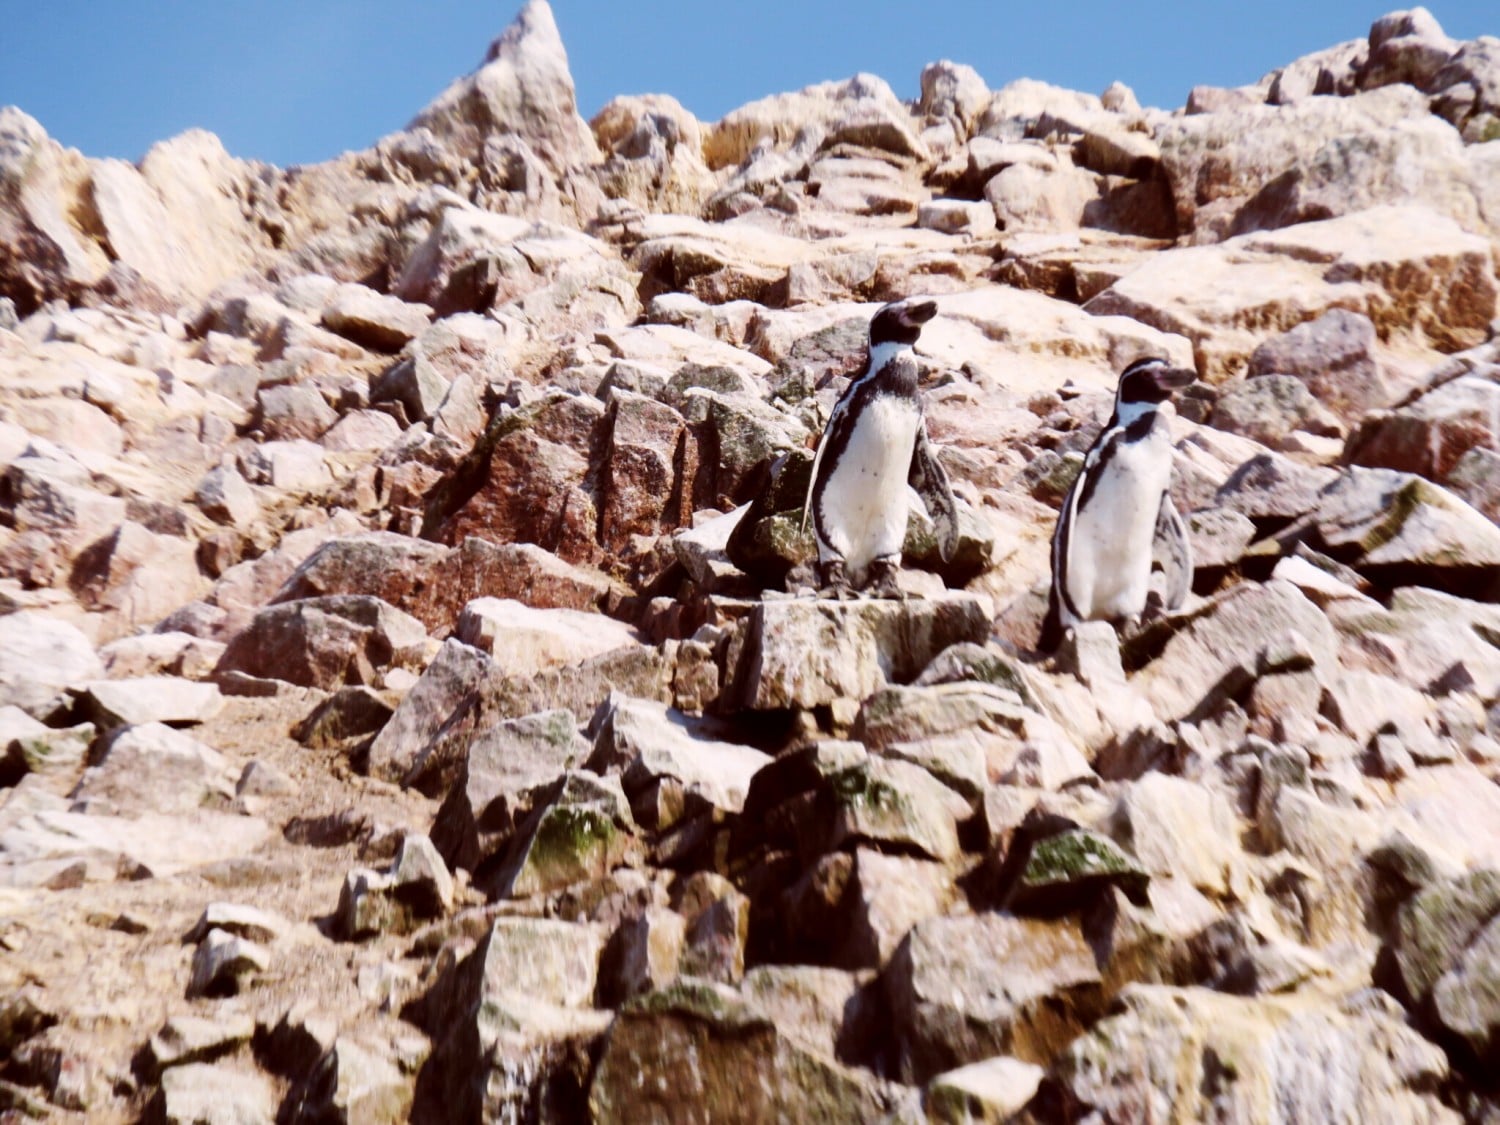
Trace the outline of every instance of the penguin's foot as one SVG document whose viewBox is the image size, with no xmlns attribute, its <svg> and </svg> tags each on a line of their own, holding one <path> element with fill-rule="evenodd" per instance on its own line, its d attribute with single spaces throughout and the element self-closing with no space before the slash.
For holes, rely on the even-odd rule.
<svg viewBox="0 0 1500 1125">
<path fill-rule="evenodd" d="M 1139 624 L 1144 625 L 1150 623 L 1166 616 L 1167 610 L 1159 593 L 1154 590 L 1148 594 L 1146 602 L 1142 612 L 1136 619 Z"/>
<path fill-rule="evenodd" d="M 898 585 L 899 557 L 886 557 L 874 560 L 871 564 L 871 574 L 870 593 L 875 597 L 896 600 L 906 600 L 907 594 Z"/>
<path fill-rule="evenodd" d="M 820 582 L 818 597 L 823 599 L 843 601 L 856 597 L 855 591 L 850 586 L 846 577 L 844 563 L 840 560 L 831 560 L 818 566 Z"/>
</svg>

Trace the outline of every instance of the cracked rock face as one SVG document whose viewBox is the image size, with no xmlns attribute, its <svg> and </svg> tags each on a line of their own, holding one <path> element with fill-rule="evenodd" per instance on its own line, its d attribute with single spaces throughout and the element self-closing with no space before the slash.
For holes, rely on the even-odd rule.
<svg viewBox="0 0 1500 1125">
<path fill-rule="evenodd" d="M 1500 1116 L 1500 607 L 1499 40 L 1452 40 L 1425 9 L 1393 13 L 1247 87 L 1196 87 L 1180 112 L 1142 106 L 1121 82 L 1095 96 L 934 60 L 910 104 L 870 73 L 773 95 L 702 123 L 668 95 L 621 96 L 584 122 L 554 13 L 532 0 L 471 72 L 371 149 L 288 171 L 237 160 L 201 131 L 161 142 L 136 166 L 66 150 L 18 108 L 0 113 L 0 1105 L 41 1118 L 270 1121 L 1257 1120 L 1484 1121 Z M 926 425 L 958 508 L 959 548 L 946 560 L 913 493 L 895 599 L 801 597 L 816 548 L 801 527 L 816 438 L 861 363 L 871 314 L 912 295 L 939 306 L 915 350 Z M 1131 628 L 1088 622 L 1053 656 L 1037 652 L 1056 513 L 1111 409 L 1118 372 L 1148 354 L 1199 373 L 1168 414 L 1174 498 L 1198 562 L 1188 603 Z"/>
</svg>

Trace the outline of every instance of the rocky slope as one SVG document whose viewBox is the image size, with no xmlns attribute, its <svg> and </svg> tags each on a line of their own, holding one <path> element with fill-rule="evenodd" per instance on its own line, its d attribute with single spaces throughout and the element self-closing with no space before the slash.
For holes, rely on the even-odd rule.
<svg viewBox="0 0 1500 1125">
<path fill-rule="evenodd" d="M 932 63 L 911 105 L 870 74 L 764 99 L 705 124 L 664 95 L 619 98 L 585 124 L 550 9 L 533 0 L 473 72 L 373 149 L 290 170 L 237 161 L 203 132 L 163 141 L 135 166 L 65 150 L 19 109 L 0 116 L 0 1116 L 179 1121 L 1496 1121 L 1500 1110 L 1500 337 L 1500 40 L 1453 41 L 1419 8 L 1240 89 L 1195 89 L 1183 110 L 1143 109 L 1123 84 L 1094 97 L 1021 79 L 994 91 L 968 66 Z M 964 543 L 945 566 L 920 510 L 908 530 L 908 601 L 826 604 L 790 595 L 810 546 L 796 531 L 812 441 L 851 368 L 875 303 L 922 292 L 940 303 L 920 345 L 931 428 L 960 499 Z M 1178 407 L 1175 500 L 1190 519 L 1199 569 L 1188 609 L 1122 638 L 1092 626 L 1053 659 L 1034 653 L 1053 517 L 1126 362 L 1154 351 L 1200 372 Z"/>
</svg>

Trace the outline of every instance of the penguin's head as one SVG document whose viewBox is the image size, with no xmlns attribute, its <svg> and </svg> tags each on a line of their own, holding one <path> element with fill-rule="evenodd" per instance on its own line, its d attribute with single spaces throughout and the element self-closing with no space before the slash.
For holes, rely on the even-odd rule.
<svg viewBox="0 0 1500 1125">
<path fill-rule="evenodd" d="M 1196 372 L 1188 368 L 1173 368 L 1165 358 L 1151 357 L 1134 361 L 1122 373 L 1116 400 L 1121 406 L 1138 405 L 1157 405 L 1166 401 L 1177 391 L 1196 381 Z"/>
<path fill-rule="evenodd" d="M 872 319 L 869 332 L 869 343 L 872 348 L 885 344 L 904 345 L 909 346 L 915 344 L 920 334 L 922 325 L 933 319 L 937 312 L 937 302 L 928 298 L 908 298 L 883 306 Z"/>
</svg>

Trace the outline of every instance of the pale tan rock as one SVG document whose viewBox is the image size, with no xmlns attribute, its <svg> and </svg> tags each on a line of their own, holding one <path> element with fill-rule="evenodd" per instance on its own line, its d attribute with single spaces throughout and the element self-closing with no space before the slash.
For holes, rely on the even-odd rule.
<svg viewBox="0 0 1500 1125">
<path fill-rule="evenodd" d="M 771 96 L 735 109 L 710 128 L 703 145 L 704 156 L 710 168 L 716 169 L 740 164 L 762 142 L 779 149 L 788 145 L 804 130 L 827 134 L 844 117 L 862 110 L 873 113 L 878 119 L 896 124 L 910 117 L 887 83 L 873 75 L 862 73 L 841 82 L 827 82 L 795 92 Z"/>
<path fill-rule="evenodd" d="M 997 221 L 1004 231 L 1037 230 L 1074 230 L 1083 222 L 1085 209 L 1099 197 L 1098 177 L 1092 172 L 1066 165 L 1051 171 L 1043 171 L 1030 165 L 1016 164 L 1002 170 L 985 185 L 985 197 L 994 208 Z"/>
<path fill-rule="evenodd" d="M 640 644 L 634 628 L 598 614 L 562 609 L 534 609 L 518 601 L 488 597 L 469 602 L 462 611 L 454 632 L 456 639 L 491 654 L 508 674 L 531 675 L 543 669 L 566 666 L 615 649 Z"/>
<path fill-rule="evenodd" d="M 1163 120 L 1153 134 L 1161 148 L 1163 169 L 1171 186 L 1180 230 L 1201 232 L 1198 237 L 1206 242 L 1223 236 L 1234 213 L 1252 196 L 1280 175 L 1309 163 L 1318 150 L 1337 137 L 1385 130 L 1403 119 L 1420 119 L 1427 116 L 1426 100 L 1410 87 L 1390 87 L 1351 97 L 1310 99 L 1286 106 L 1254 105 L 1216 113 L 1204 113 Z"/>
<path fill-rule="evenodd" d="M 1383 1119 L 1453 1123 L 1460 1119 L 1428 1091 L 1449 1069 L 1442 1051 L 1409 1028 L 1397 1004 L 1377 991 L 1362 993 L 1337 1006 L 1302 997 L 1240 998 L 1207 990 L 1130 985 L 1122 995 L 1123 1010 L 1071 1045 L 1060 1059 L 1060 1082 L 1080 1100 L 1123 1117 L 1196 1118 L 1224 1110 L 1250 1121 L 1288 1112 L 1290 1119 Z M 1235 1080 L 1221 1086 L 1206 1079 L 1206 1059 L 1234 1059 Z"/>
<path fill-rule="evenodd" d="M 1083 123 L 1107 114 L 1099 98 L 1093 95 L 1068 90 L 1035 80 L 1023 78 L 1014 81 L 996 91 L 978 123 L 977 130 L 981 134 L 1007 140 L 1018 140 L 1023 137 L 1043 135 L 1039 128 L 1044 123 L 1061 127 L 1066 132 L 1084 132 Z"/>
<path fill-rule="evenodd" d="M 89 169 L 82 155 L 51 140 L 39 123 L 14 106 L 0 108 L 0 180 L 17 200 L 17 207 L 6 207 L 0 220 L 0 243 L 5 246 L 4 287 L 19 298 L 21 312 L 28 312 L 54 296 L 71 296 L 101 280 L 108 268 L 109 257 L 81 225 L 94 212 L 89 196 Z"/>
<path fill-rule="evenodd" d="M 564 46 L 551 10 L 545 0 L 529 0 L 512 24 L 491 44 L 483 63 L 474 73 L 457 80 L 414 118 L 407 129 L 426 129 L 443 140 L 477 156 L 487 138 L 508 133 L 522 139 L 554 174 L 597 161 L 600 153 L 590 130 L 577 111 L 574 87 Z"/>
<path fill-rule="evenodd" d="M 920 79 L 919 110 L 930 117 L 937 118 L 954 117 L 962 127 L 965 135 L 988 106 L 992 95 L 986 83 L 973 67 L 944 59 L 924 66 Z"/>
<path fill-rule="evenodd" d="M 1088 312 L 1131 315 L 1164 331 L 1185 334 L 1199 346 L 1201 374 L 1216 383 L 1237 371 L 1268 329 L 1284 331 L 1337 307 L 1368 314 L 1382 335 L 1400 332 L 1449 350 L 1479 342 L 1496 306 L 1496 286 L 1485 240 L 1462 231 L 1452 220 L 1418 207 L 1388 207 L 1270 233 L 1244 235 L 1215 247 L 1188 247 L 1159 253 L 1088 302 Z"/>
</svg>

